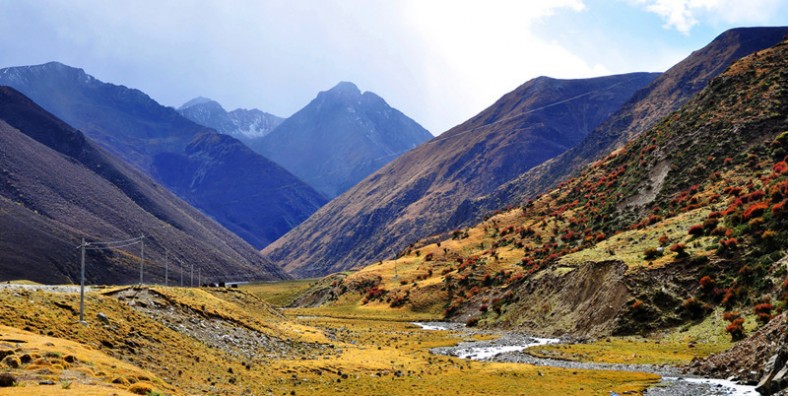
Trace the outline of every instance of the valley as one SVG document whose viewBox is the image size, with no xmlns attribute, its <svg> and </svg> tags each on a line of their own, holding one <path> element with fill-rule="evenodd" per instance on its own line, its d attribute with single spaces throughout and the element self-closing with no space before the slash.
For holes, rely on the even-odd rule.
<svg viewBox="0 0 788 396">
<path fill-rule="evenodd" d="M 424 330 L 410 322 L 372 315 L 351 319 L 335 317 L 329 312 L 311 311 L 312 316 L 302 316 L 302 312 L 287 310 L 283 313 L 241 289 L 194 289 L 155 287 L 130 287 L 95 289 L 88 293 L 86 303 L 87 326 L 77 323 L 78 297 L 76 293 L 6 287 L 0 293 L 3 305 L 0 332 L 4 371 L 15 379 L 16 386 L 0 389 L 0 394 L 104 394 L 109 391 L 119 394 L 276 394 L 467 394 L 468 385 L 482 393 L 497 394 L 541 392 L 547 390 L 560 394 L 577 395 L 640 392 L 659 380 L 654 374 L 604 370 L 565 369 L 509 363 L 483 362 L 431 354 L 429 349 L 455 345 L 460 342 L 495 338 L 494 333 Z M 97 319 L 98 313 L 106 313 L 107 322 Z M 265 294 L 264 288 L 257 288 L 256 294 Z"/>
<path fill-rule="evenodd" d="M 550 52 L 528 47 L 535 21 L 564 20 L 559 7 L 522 13 L 525 31 L 478 41 L 492 53 L 460 40 L 461 57 L 428 63 L 441 49 L 428 45 L 411 20 L 400 36 L 360 27 L 354 13 L 370 4 L 310 4 L 311 22 L 277 31 L 280 9 L 268 20 L 252 12 L 230 22 L 236 4 L 207 2 L 211 23 L 183 23 L 205 10 L 179 10 L 179 19 L 164 11 L 161 21 L 191 33 L 187 39 L 173 32 L 147 36 L 176 39 L 168 49 L 148 54 L 160 68 L 190 80 L 148 76 L 139 70 L 148 56 L 117 66 L 85 62 L 103 78 L 119 73 L 181 107 L 169 107 L 141 90 L 98 79 L 80 68 L 36 56 L 21 58 L 33 65 L 0 67 L 0 395 L 419 395 L 788 396 L 788 26 L 706 28 L 704 41 L 691 52 L 672 41 L 689 42 L 696 5 L 681 6 L 686 26 L 662 25 L 681 34 L 681 41 L 661 34 L 647 52 L 637 44 L 626 57 L 612 49 L 619 40 L 578 37 L 581 24 L 550 37 Z M 547 68 L 557 79 L 491 55 L 504 37 L 529 51 L 558 55 Z M 383 98 L 348 81 L 344 73 L 420 116 L 455 112 L 465 118 L 436 136 Z M 224 30 L 243 25 L 272 29 L 212 43 L 214 16 Z M 576 18 L 608 17 L 595 3 L 575 3 Z M 487 60 L 484 82 L 463 87 L 474 76 L 457 71 Z M 178 61 L 162 55 L 197 42 L 204 57 L 185 56 Z M 315 23 L 331 45 L 297 44 Z M 641 8 L 664 19 L 664 5 L 629 2 L 614 9 Z M 479 99 L 488 105 L 469 118 L 462 107 Z M 645 55 L 661 72 L 631 69 Z M 508 80 L 508 94 L 492 96 L 484 92 Z M 279 5 L 295 19 L 305 13 L 285 1 Z M 302 53 L 276 72 L 281 55 Z M 414 14 L 393 5 L 392 21 Z M 385 68 L 373 59 L 378 47 L 385 49 Z M 419 49 L 400 55 L 399 40 Z M 335 5 L 342 17 L 328 19 Z M 527 61 L 539 65 L 542 54 Z"/>
</svg>

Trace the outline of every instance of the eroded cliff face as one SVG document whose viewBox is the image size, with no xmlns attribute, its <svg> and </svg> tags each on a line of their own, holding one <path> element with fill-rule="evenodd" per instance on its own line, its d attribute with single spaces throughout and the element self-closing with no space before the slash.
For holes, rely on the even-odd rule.
<svg viewBox="0 0 788 396">
<path fill-rule="evenodd" d="M 489 323 L 503 328 L 514 329 L 537 335 L 557 337 L 566 336 L 581 338 L 594 338 L 616 335 L 638 334 L 651 330 L 680 324 L 692 319 L 697 313 L 683 307 L 686 297 L 696 288 L 700 269 L 689 260 L 669 266 L 650 269 L 632 269 L 619 260 L 584 263 L 576 266 L 556 265 L 546 269 L 527 282 L 514 287 L 494 290 L 476 296 L 451 318 L 458 321 L 465 321 L 478 315 L 478 306 L 486 301 L 501 299 L 508 300 L 500 315 Z M 725 263 L 716 263 L 721 269 Z"/>
</svg>

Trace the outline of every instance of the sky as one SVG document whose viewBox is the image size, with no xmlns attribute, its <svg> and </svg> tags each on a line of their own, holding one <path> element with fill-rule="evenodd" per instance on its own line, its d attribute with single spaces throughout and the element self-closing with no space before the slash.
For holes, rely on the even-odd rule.
<svg viewBox="0 0 788 396">
<path fill-rule="evenodd" d="M 210 97 L 228 109 L 256 108 L 284 117 L 292 115 L 317 95 L 342 81 L 352 81 L 363 91 L 372 91 L 437 135 L 473 116 L 505 94 L 534 77 L 583 78 L 640 71 L 664 71 L 731 27 L 788 25 L 788 2 L 783 0 L 557 0 L 542 1 L 460 0 L 69 0 L 0 0 L 0 67 L 31 65 L 57 61 L 82 69 L 102 81 L 139 89 L 163 105 L 176 107 L 197 96 Z"/>
</svg>

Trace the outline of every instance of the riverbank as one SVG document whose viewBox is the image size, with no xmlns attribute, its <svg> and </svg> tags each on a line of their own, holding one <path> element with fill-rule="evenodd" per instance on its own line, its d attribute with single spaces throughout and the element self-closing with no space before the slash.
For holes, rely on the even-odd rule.
<svg viewBox="0 0 788 396">
<path fill-rule="evenodd" d="M 644 393 L 648 396 L 681 396 L 690 395 L 713 396 L 759 396 L 752 386 L 740 385 L 728 380 L 696 377 L 686 374 L 686 368 L 668 365 L 599 363 L 542 358 L 530 355 L 525 350 L 530 347 L 552 343 L 572 343 L 570 339 L 554 339 L 533 337 L 518 332 L 479 330 L 466 328 L 461 324 L 453 323 L 429 322 L 427 323 L 415 323 L 426 330 L 441 331 L 465 331 L 469 336 L 482 333 L 487 335 L 494 334 L 500 336 L 493 340 L 462 342 L 455 346 L 433 348 L 429 351 L 434 354 L 458 357 L 473 360 L 507 363 L 516 363 L 573 370 L 591 370 L 641 372 L 656 374 L 662 377 L 662 381 Z"/>
</svg>

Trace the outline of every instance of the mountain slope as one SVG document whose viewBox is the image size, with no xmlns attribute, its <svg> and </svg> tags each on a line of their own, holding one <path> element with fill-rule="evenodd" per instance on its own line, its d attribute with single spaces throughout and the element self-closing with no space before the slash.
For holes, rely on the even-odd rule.
<svg viewBox="0 0 788 396">
<path fill-rule="evenodd" d="M 397 110 L 390 107 L 383 99 L 371 92 L 361 93 L 353 83 L 343 82 L 327 91 L 322 92 L 309 104 L 286 120 L 270 134 L 251 145 L 254 150 L 275 161 L 328 197 L 336 197 L 387 163 L 432 137 L 424 128 Z"/>
<path fill-rule="evenodd" d="M 218 102 L 202 97 L 190 100 L 179 108 L 178 112 L 183 116 L 196 123 L 213 129 L 217 131 L 234 137 L 248 144 L 265 136 L 280 124 L 284 119 L 257 109 L 237 109 L 227 112 Z"/>
<path fill-rule="evenodd" d="M 162 154 L 156 157 L 154 164 L 160 179 L 178 195 L 191 197 L 190 202 L 223 224 L 227 224 L 229 229 L 256 247 L 266 246 L 304 220 L 304 216 L 292 215 L 304 213 L 303 204 L 316 209 L 326 202 L 324 197 L 285 170 L 255 153 L 242 143 L 226 135 L 211 133 L 195 136 L 182 154 Z M 262 208 L 266 210 L 252 210 L 244 213 L 238 212 L 237 207 Z M 282 189 L 286 189 L 288 199 L 283 199 Z"/>
<path fill-rule="evenodd" d="M 495 188 L 526 170 L 570 148 L 612 113 L 638 89 L 654 79 L 657 74 L 635 73 L 626 75 L 579 80 L 559 80 L 543 77 L 525 83 L 473 118 L 409 152 L 387 165 L 332 202 L 264 251 L 273 260 L 287 265 L 287 269 L 299 275 L 311 276 L 349 268 L 389 256 L 416 239 L 446 230 L 448 220 L 463 200 L 492 192 Z"/>
<path fill-rule="evenodd" d="M 338 310 L 347 310 L 343 303 L 376 311 L 390 308 L 429 312 L 444 309 L 446 318 L 519 329 L 534 334 L 597 337 L 615 334 L 646 334 L 670 327 L 674 330 L 710 317 L 722 333 L 735 340 L 744 336 L 742 321 L 768 323 L 788 300 L 788 283 L 785 266 L 788 261 L 788 127 L 788 40 L 739 60 L 680 108 L 628 143 L 583 169 L 581 173 L 519 208 L 504 211 L 435 243 L 425 239 L 399 253 L 397 259 L 373 264 L 351 274 L 336 274 L 316 283 L 311 295 L 334 301 Z"/>
<path fill-rule="evenodd" d="M 0 272 L 3 280 L 28 279 L 40 282 L 57 283 L 79 280 L 79 252 L 75 248 L 83 237 L 90 241 L 127 239 L 145 234 L 146 281 L 163 281 L 165 249 L 169 250 L 172 281 L 177 260 L 185 264 L 200 266 L 206 278 L 223 280 L 224 275 L 243 275 L 263 279 L 281 279 L 285 276 L 280 269 L 262 257 L 252 247 L 134 169 L 97 146 L 81 133 L 53 116 L 12 88 L 2 87 L 0 91 L 0 238 Z M 92 283 L 131 283 L 139 280 L 137 245 L 122 252 L 88 251 L 87 279 Z"/>
<path fill-rule="evenodd" d="M 671 68 L 647 87 L 640 91 L 614 115 L 599 126 L 581 143 L 571 150 L 524 173 L 485 198 L 474 201 L 470 200 L 464 204 L 464 211 L 456 213 L 453 223 L 458 225 L 473 221 L 485 213 L 509 206 L 521 204 L 524 200 L 541 192 L 563 179 L 569 177 L 594 160 L 630 140 L 685 103 L 694 95 L 704 88 L 708 82 L 740 58 L 779 43 L 788 33 L 788 27 L 736 28 L 725 32 L 710 43 Z"/>
<path fill-rule="evenodd" d="M 247 241 L 259 249 L 285 231 L 280 224 L 296 224 L 306 218 L 326 201 L 308 186 L 296 180 L 279 166 L 251 152 L 245 152 L 234 161 L 235 170 L 230 171 L 218 169 L 212 172 L 211 167 L 224 165 L 208 157 L 193 156 L 192 161 L 203 162 L 191 170 L 221 175 L 223 180 L 203 178 L 201 174 L 180 172 L 177 180 L 172 178 L 173 170 L 159 167 L 170 163 L 156 159 L 160 156 L 188 156 L 185 150 L 204 134 L 217 134 L 180 116 L 174 109 L 163 107 L 140 91 L 99 81 L 81 70 L 54 62 L 43 65 L 0 69 L 0 83 L 14 87 L 69 124 L 77 128 L 115 154 L 176 191 L 186 201 L 196 205 L 229 229 L 244 235 Z M 212 213 L 214 194 L 220 188 L 225 190 L 223 197 L 227 202 L 218 213 Z M 219 145 L 205 150 L 217 152 L 224 151 L 229 143 L 226 139 L 203 140 L 203 145 L 213 142 Z M 240 194 L 267 197 L 267 201 L 279 203 L 270 207 L 245 199 Z M 245 219 L 254 218 L 276 219 L 275 226 L 265 223 L 250 223 Z M 182 188 L 200 179 L 200 188 Z M 266 180 L 250 179 L 250 175 L 270 178 Z M 286 184 L 274 185 L 274 181 L 286 181 Z M 291 209 L 286 212 L 278 212 L 283 208 Z"/>
</svg>

